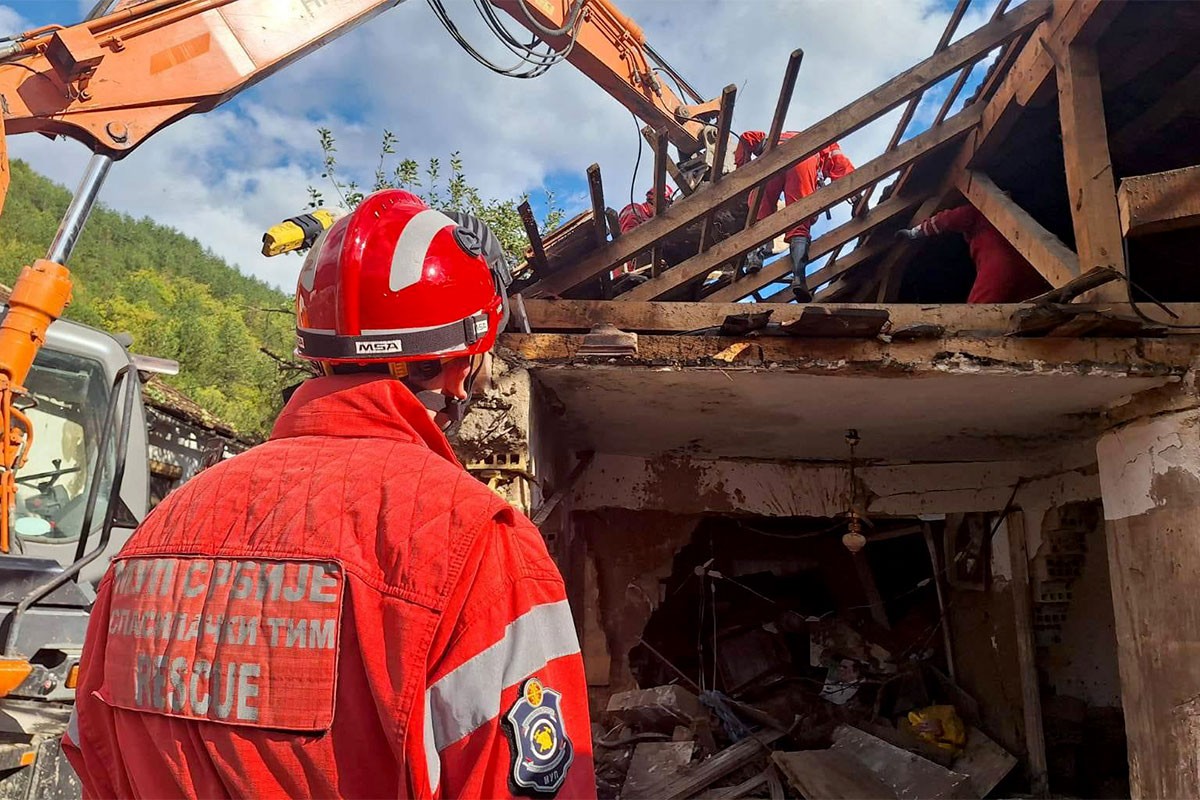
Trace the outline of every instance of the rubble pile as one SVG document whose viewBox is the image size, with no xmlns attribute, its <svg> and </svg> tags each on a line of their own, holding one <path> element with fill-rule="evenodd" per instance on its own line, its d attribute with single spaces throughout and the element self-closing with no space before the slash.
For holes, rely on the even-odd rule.
<svg viewBox="0 0 1200 800">
<path fill-rule="evenodd" d="M 986 798 L 1018 761 L 979 729 L 976 703 L 932 665 L 916 661 L 899 662 L 888 647 L 878 644 L 841 619 L 807 621 L 809 647 L 807 658 L 798 667 L 772 624 L 723 636 L 716 658 L 722 691 L 677 683 L 613 694 L 600 724 L 594 727 L 598 785 L 600 798 L 732 799 L 746 797 L 815 798 Z"/>
</svg>

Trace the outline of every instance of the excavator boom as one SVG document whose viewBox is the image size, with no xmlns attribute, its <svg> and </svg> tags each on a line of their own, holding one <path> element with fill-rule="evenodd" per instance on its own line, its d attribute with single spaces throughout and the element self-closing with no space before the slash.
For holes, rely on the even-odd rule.
<svg viewBox="0 0 1200 800">
<path fill-rule="evenodd" d="M 60 134 L 81 141 L 94 151 L 119 160 L 161 128 L 187 114 L 209 111 L 248 87 L 403 0 L 150 0 L 121 6 L 115 12 L 68 27 L 53 26 L 29 32 L 0 51 L 0 101 L 3 105 L 4 133 Z M 0 181 L 7 183 L 7 164 L 0 141 Z"/>
</svg>

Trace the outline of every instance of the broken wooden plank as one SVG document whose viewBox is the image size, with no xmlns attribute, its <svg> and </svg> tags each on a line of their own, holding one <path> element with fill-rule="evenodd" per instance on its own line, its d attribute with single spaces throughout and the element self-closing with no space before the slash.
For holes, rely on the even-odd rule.
<svg viewBox="0 0 1200 800">
<path fill-rule="evenodd" d="M 620 793 L 622 800 L 657 800 L 660 785 L 673 779 L 686 769 L 690 762 L 696 745 L 691 740 L 682 742 L 644 742 L 637 745 L 634 751 L 625 782 Z"/>
<path fill-rule="evenodd" d="M 1019 675 L 1021 684 L 1028 771 L 1032 792 L 1041 798 L 1048 793 L 1047 760 L 1043 726 L 1040 690 L 1036 665 L 1029 570 L 1029 559 L 1023 511 L 1016 509 L 1009 512 L 1006 518 L 1012 575 L 1012 589 Z"/>
<path fill-rule="evenodd" d="M 536 276 L 543 277 L 547 275 L 549 271 L 548 262 L 542 239 L 529 202 L 527 199 L 519 206 L 518 211 L 527 236 L 532 254 L 531 266 Z"/>
<path fill-rule="evenodd" d="M 876 206 L 866 214 L 854 218 L 823 234 L 813 241 L 810 246 L 809 260 L 814 261 L 833 249 L 848 242 L 881 225 L 915 208 L 921 201 L 916 197 L 894 196 Z M 779 280 L 791 273 L 791 263 L 789 258 L 782 258 L 766 266 L 759 272 L 734 281 L 730 286 L 713 293 L 705 298 L 705 302 L 718 302 L 735 301 L 762 287 Z"/>
<path fill-rule="evenodd" d="M 607 243 L 607 217 L 605 211 L 605 204 L 601 173 L 599 164 L 593 163 L 586 170 L 592 214 L 592 223 L 595 235 L 595 241 L 597 248 Z"/>
<path fill-rule="evenodd" d="M 757 759 L 767 757 L 771 751 L 767 746 L 786 735 L 779 731 L 767 731 L 750 736 L 711 756 L 667 780 L 662 780 L 648 787 L 649 796 L 666 800 L 684 800 L 705 789 L 732 772 L 748 765 Z"/>
<path fill-rule="evenodd" d="M 1008 335 L 1022 337 L 1036 337 L 1078 338 L 1087 336 L 1121 338 L 1128 337 L 1151 338 L 1165 336 L 1168 332 L 1167 326 L 1147 322 L 1139 316 L 1112 313 L 1105 308 L 1043 303 L 1035 306 L 1022 307 L 1013 313 Z"/>
<path fill-rule="evenodd" d="M 783 326 L 784 332 L 791 336 L 829 338 L 872 338 L 878 335 L 890 318 L 890 313 L 887 309 L 842 308 L 808 305 L 803 307 L 800 318 Z"/>
<path fill-rule="evenodd" d="M 1100 72 L 1095 49 L 1087 45 L 1071 44 L 1061 51 L 1057 74 L 1063 150 L 1079 264 L 1083 271 L 1102 266 L 1127 275 L 1119 213 L 1107 139 Z M 1115 293 L 1102 287 L 1095 292 L 1095 299 L 1116 300 Z"/>
<path fill-rule="evenodd" d="M 1068 248 L 1055 236 L 1044 228 L 1026 211 L 1017 204 L 984 173 L 969 170 L 961 174 L 958 185 L 964 196 L 1021 255 L 1054 287 L 1065 285 L 1080 275 L 1079 261 L 1075 253 Z"/>
<path fill-rule="evenodd" d="M 856 728 L 843 724 L 836 727 L 832 735 L 834 743 L 831 749 L 854 758 L 890 789 L 897 800 L 934 800 L 965 797 L 969 795 L 967 776 L 947 769 L 919 756 Z"/>
<path fill-rule="evenodd" d="M 802 49 L 796 48 L 789 56 L 779 94 L 764 148 L 764 154 L 774 149 L 784 128 L 787 110 L 790 105 L 795 85 L 804 54 Z M 744 227 L 748 228 L 754 224 L 756 211 L 760 204 L 763 187 L 761 183 L 754 187 L 749 196 L 748 208 L 752 210 L 747 216 Z"/>
<path fill-rule="evenodd" d="M 1026 303 L 1035 305 L 1042 304 L 1067 303 L 1090 290 L 1119 278 L 1118 274 L 1112 270 L 1101 268 L 1093 268 L 1079 277 L 1061 286 L 1025 301 Z"/>
<path fill-rule="evenodd" d="M 707 791 L 700 795 L 698 800 L 738 800 L 746 796 L 755 789 L 768 783 L 770 773 L 768 769 L 736 785 Z"/>
<path fill-rule="evenodd" d="M 966 742 L 963 750 L 954 761 L 953 770 L 967 776 L 972 796 L 985 799 L 999 783 L 1017 765 L 1017 759 L 976 727 L 967 727 Z"/>
<path fill-rule="evenodd" d="M 668 142 L 666 130 L 659 130 L 655 132 L 653 143 L 654 167 L 653 190 L 654 194 L 653 203 L 656 218 L 661 217 L 666 208 L 666 164 L 668 160 L 667 147 Z M 650 272 L 652 277 L 658 276 L 661 268 L 661 248 L 657 242 L 651 250 Z"/>
<path fill-rule="evenodd" d="M 679 264 L 655 280 L 650 281 L 622 295 L 622 299 L 635 300 L 654 299 L 699 276 L 703 276 L 723 263 L 740 259 L 745 253 L 791 228 L 828 207 L 845 199 L 900 167 L 965 135 L 979 120 L 981 109 L 968 108 L 941 125 L 909 140 L 892 152 L 883 154 L 843 177 L 824 186 L 807 196 L 765 218 L 750 228 L 721 241 L 708 251 Z M 736 172 L 726 183 L 732 182 L 736 177 Z"/>
<path fill-rule="evenodd" d="M 861 763 L 844 753 L 829 749 L 792 752 L 777 752 L 772 755 L 773 762 L 783 773 L 788 782 L 804 797 L 813 800 L 887 800 L 896 798 L 895 793 L 885 784 L 872 774 L 864 769 Z"/>
<path fill-rule="evenodd" d="M 1200 225 L 1200 165 L 1168 171 L 1122 179 L 1117 194 L 1121 229 L 1125 236 L 1134 237 L 1192 227 Z"/>
<path fill-rule="evenodd" d="M 744 336 L 748 333 L 766 328 L 772 313 L 771 309 L 767 311 L 729 315 L 723 321 L 720 328 L 720 336 Z"/>
<path fill-rule="evenodd" d="M 718 116 L 714 156 L 710 174 L 710 183 L 718 183 L 725 174 L 725 164 L 736 98 L 736 85 L 730 84 L 724 88 L 720 102 L 720 110 Z M 711 244 L 715 208 L 704 217 L 698 252 L 704 252 Z"/>
<path fill-rule="evenodd" d="M 1050 12 L 1050 4 L 1044 0 L 1028 0 L 997 20 L 960 39 L 941 53 L 923 61 L 792 138 L 703 192 L 673 205 L 666 213 L 641 225 L 604 250 L 540 281 L 526 292 L 527 297 L 558 295 L 632 258 L 702 217 L 712 207 L 723 205 L 798 163 L 832 142 L 842 139 L 887 113 L 893 108 L 970 61 L 1038 24 Z"/>
</svg>

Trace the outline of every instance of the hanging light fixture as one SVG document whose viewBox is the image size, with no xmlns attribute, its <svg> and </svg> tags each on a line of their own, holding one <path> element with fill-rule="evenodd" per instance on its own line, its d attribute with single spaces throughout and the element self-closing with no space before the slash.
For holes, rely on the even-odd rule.
<svg viewBox="0 0 1200 800">
<path fill-rule="evenodd" d="M 842 537 L 842 543 L 851 554 L 857 554 L 866 546 L 867 541 L 862 532 L 862 520 L 857 509 L 856 452 L 856 447 L 860 441 L 857 429 L 848 429 L 845 438 L 850 450 L 849 469 L 849 480 L 850 486 L 849 505 L 847 513 L 848 519 L 848 530 Z"/>
</svg>

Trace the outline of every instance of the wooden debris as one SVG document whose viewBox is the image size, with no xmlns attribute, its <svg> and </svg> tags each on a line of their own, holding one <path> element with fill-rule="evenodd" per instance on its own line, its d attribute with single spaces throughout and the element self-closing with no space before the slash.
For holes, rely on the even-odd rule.
<svg viewBox="0 0 1200 800">
<path fill-rule="evenodd" d="M 943 337 L 946 331 L 943 325 L 919 323 L 907 326 L 893 331 L 888 334 L 892 341 L 915 341 L 923 339 L 937 339 Z"/>
<path fill-rule="evenodd" d="M 953 764 L 953 770 L 967 776 L 972 795 L 978 798 L 987 797 L 994 788 L 1017 765 L 1017 759 L 975 727 L 968 727 L 967 732 L 967 739 L 965 747 Z"/>
<path fill-rule="evenodd" d="M 720 334 L 724 336 L 743 336 L 751 332 L 760 330 L 766 327 L 773 312 L 770 310 L 761 312 L 730 315 L 724 319 L 720 329 Z"/>
<path fill-rule="evenodd" d="M 772 758 L 789 782 L 802 796 L 811 800 L 889 800 L 897 797 L 890 788 L 871 773 L 863 769 L 862 764 L 849 755 L 831 749 L 794 752 L 775 752 Z"/>
<path fill-rule="evenodd" d="M 1139 317 L 1115 314 L 1074 305 L 1054 304 L 1041 304 L 1020 308 L 1012 315 L 1008 335 L 1023 337 L 1047 337 L 1070 338 L 1093 337 L 1161 337 L 1167 334 L 1167 326 L 1145 322 Z"/>
<path fill-rule="evenodd" d="M 693 741 L 673 742 L 645 742 L 637 745 L 626 779 L 620 794 L 622 800 L 654 800 L 657 796 L 658 787 L 664 782 L 669 782 L 690 764 L 695 745 Z"/>
<path fill-rule="evenodd" d="M 970 796 L 967 776 L 946 769 L 932 762 L 849 725 L 840 725 L 833 732 L 833 750 L 848 756 L 857 761 L 888 787 L 898 800 L 937 800 L 941 798 L 961 798 Z"/>
<path fill-rule="evenodd" d="M 783 732 L 771 731 L 749 737 L 665 780 L 660 780 L 652 786 L 647 787 L 648 795 L 663 800 L 684 800 L 704 790 L 731 773 L 767 755 L 769 745 L 783 736 Z"/>
<path fill-rule="evenodd" d="M 646 689 L 632 690 L 613 694 L 606 710 L 622 722 L 641 731 L 656 731 L 670 734 L 679 725 L 694 727 L 698 721 L 708 720 L 708 711 L 701 703 L 695 694 L 678 685 L 668 685 Z"/>
<path fill-rule="evenodd" d="M 580 357 L 611 357 L 636 356 L 638 352 L 638 338 L 636 333 L 621 331 L 609 324 L 600 324 L 584 337 L 582 342 L 577 351 Z"/>
<path fill-rule="evenodd" d="M 782 327 L 788 335 L 800 337 L 835 338 L 872 338 L 878 335 L 891 316 L 886 309 L 845 308 L 841 309 L 810 305 L 806 307 L 799 319 Z"/>
</svg>

